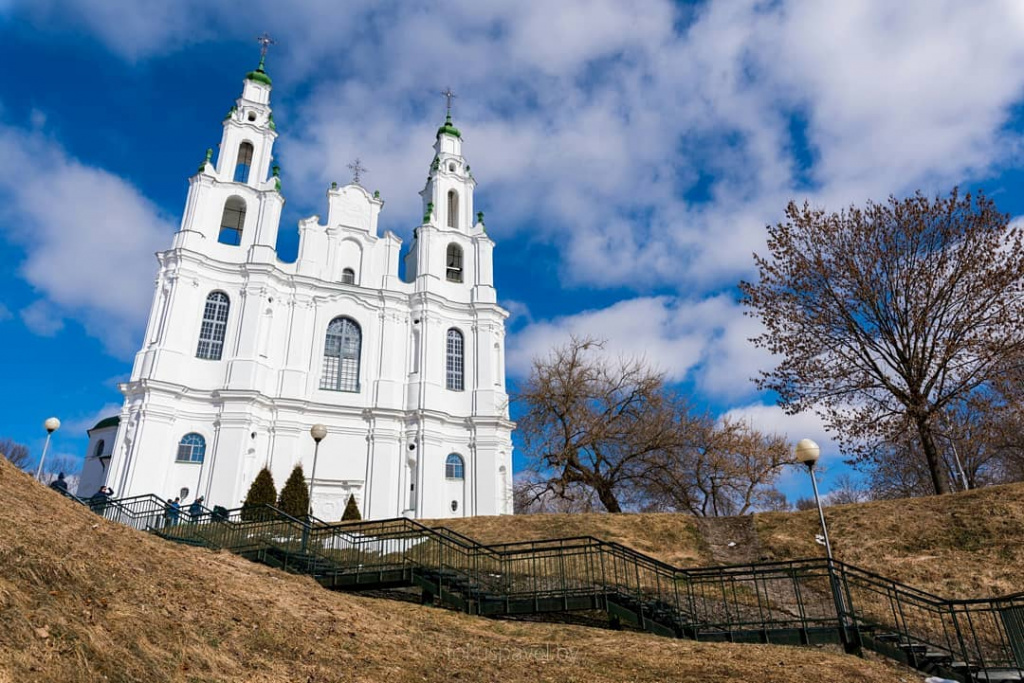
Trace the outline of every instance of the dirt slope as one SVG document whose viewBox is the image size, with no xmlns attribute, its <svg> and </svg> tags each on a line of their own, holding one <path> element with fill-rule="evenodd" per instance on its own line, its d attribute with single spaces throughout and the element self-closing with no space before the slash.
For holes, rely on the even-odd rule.
<svg viewBox="0 0 1024 683">
<path fill-rule="evenodd" d="M 832 544 L 837 558 L 948 597 L 986 597 L 1024 590 L 1024 484 L 1014 484 L 947 496 L 885 501 L 826 508 Z M 563 536 L 590 535 L 628 545 L 678 566 L 749 562 L 754 559 L 789 559 L 824 555 L 824 549 L 813 541 L 820 528 L 816 511 L 793 513 L 772 513 L 753 515 L 753 537 L 749 525 L 734 519 L 710 520 L 700 526 L 692 516 L 677 514 L 631 514 L 537 515 L 441 520 L 435 522 L 486 542 L 520 541 Z"/>
<path fill-rule="evenodd" d="M 268 681 L 318 683 L 332 681 L 492 681 L 532 683 L 543 681 L 748 681 L 790 683 L 809 681 L 864 681 L 871 683 L 917 680 L 892 666 L 813 649 L 742 645 L 713 645 L 579 627 L 492 621 L 427 607 L 328 592 L 307 579 L 256 565 L 231 555 L 180 546 L 110 523 L 45 489 L 0 459 L 0 683 L 127 681 L 163 682 Z"/>
</svg>

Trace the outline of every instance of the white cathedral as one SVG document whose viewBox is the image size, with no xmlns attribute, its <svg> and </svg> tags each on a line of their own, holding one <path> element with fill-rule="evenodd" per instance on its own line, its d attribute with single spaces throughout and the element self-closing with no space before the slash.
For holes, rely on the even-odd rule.
<svg viewBox="0 0 1024 683">
<path fill-rule="evenodd" d="M 358 163 L 354 183 L 327 191 L 327 220 L 314 216 L 299 222 L 298 258 L 294 263 L 279 261 L 276 246 L 284 198 L 272 153 L 277 134 L 270 106 L 271 81 L 261 63 L 245 77 L 242 95 L 225 119 L 216 163 L 211 152 L 191 180 L 181 225 L 169 250 L 157 254 L 159 269 L 147 330 L 128 382 L 121 385 L 125 400 L 118 420 L 106 419 L 93 428 L 79 492 L 88 496 L 105 482 L 118 497 L 149 493 L 191 501 L 201 495 L 208 506 L 238 507 L 259 470 L 268 465 L 279 488 L 298 463 L 311 481 L 314 514 L 324 520 L 338 521 L 351 494 L 364 518 L 430 518 L 512 513 L 511 431 L 505 387 L 504 322 L 508 313 L 497 304 L 492 265 L 493 243 L 473 205 L 474 180 L 462 152 L 461 134 L 449 117 L 437 132 L 427 183 L 421 193 L 424 214 L 400 272 L 402 241 L 390 231 L 378 235 L 378 218 L 385 202 L 359 185 Z M 327 427 L 317 452 L 309 429 L 316 423 Z"/>
</svg>

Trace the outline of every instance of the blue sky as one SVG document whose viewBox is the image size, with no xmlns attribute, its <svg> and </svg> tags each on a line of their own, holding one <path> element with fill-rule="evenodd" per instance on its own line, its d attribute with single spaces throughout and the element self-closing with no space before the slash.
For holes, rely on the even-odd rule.
<svg viewBox="0 0 1024 683">
<path fill-rule="evenodd" d="M 217 2 L 185 0 L 159 7 L 133 0 L 0 0 L 0 157 L 5 161 L 0 180 L 0 367 L 4 388 L 0 434 L 42 448 L 42 420 L 53 414 L 64 420 L 52 453 L 81 458 L 87 427 L 119 406 L 117 382 L 126 378 L 148 314 L 157 251 L 168 247 L 179 220 L 190 173 L 220 138 L 221 121 L 259 57 L 254 36 L 268 30 L 278 41 L 268 60 L 286 204 L 279 252 L 294 255 L 297 219 L 322 211 L 329 182 L 348 180 L 347 164 L 358 155 L 370 170 L 363 183 L 388 200 L 381 224 L 410 242 L 436 128 L 443 115 L 442 88 L 456 90 L 455 117 L 479 186 L 476 201 L 495 240 L 498 295 L 510 311 L 509 368 L 513 378 L 527 371 L 530 359 L 575 332 L 607 338 L 613 352 L 643 353 L 714 411 L 748 417 L 761 427 L 828 441 L 815 415 L 786 417 L 747 380 L 772 360 L 745 341 L 759 329 L 737 306 L 735 284 L 752 273 L 751 252 L 763 251 L 764 225 L 779 219 L 790 198 L 833 209 L 895 194 L 982 187 L 1014 217 L 1023 213 L 1021 151 L 1024 86 L 1024 5 L 1014 1 L 862 0 L 840 3 L 800 0 L 675 3 L 664 0 L 494 0 L 336 2 Z M 788 474 L 782 485 L 791 496 L 806 495 L 805 482 Z"/>
</svg>

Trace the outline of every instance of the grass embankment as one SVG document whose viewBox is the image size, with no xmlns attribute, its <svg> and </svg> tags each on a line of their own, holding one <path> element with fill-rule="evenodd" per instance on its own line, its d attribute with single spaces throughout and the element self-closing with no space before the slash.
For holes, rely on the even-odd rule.
<svg viewBox="0 0 1024 683">
<path fill-rule="evenodd" d="M 835 555 L 838 559 L 952 599 L 986 597 L 1024 590 L 1024 484 L 1013 484 L 946 496 L 875 502 L 826 508 L 826 514 Z M 436 522 L 484 542 L 508 542 L 567 536 L 588 535 L 622 543 L 680 567 L 714 564 L 710 547 L 692 516 L 660 513 L 611 515 L 603 514 L 565 515 L 557 514 L 441 520 Z M 794 559 L 824 555 L 824 549 L 813 540 L 820 527 L 816 511 L 789 513 L 766 513 L 753 516 L 762 559 Z"/>
<path fill-rule="evenodd" d="M 535 683 L 543 681 L 759 681 L 783 683 L 850 680 L 893 683 L 907 677 L 893 666 L 807 648 L 699 643 L 570 626 L 493 621 L 428 607 L 329 592 L 310 580 L 257 565 L 232 555 L 176 545 L 104 520 L 39 485 L 0 458 L 0 679 L 0 683 L 127 681 L 178 682 L 479 681 Z"/>
</svg>

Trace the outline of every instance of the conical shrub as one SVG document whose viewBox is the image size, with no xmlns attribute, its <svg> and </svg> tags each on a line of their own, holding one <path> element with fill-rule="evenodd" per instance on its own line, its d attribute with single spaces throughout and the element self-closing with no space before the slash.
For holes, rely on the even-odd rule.
<svg viewBox="0 0 1024 683">
<path fill-rule="evenodd" d="M 263 505 L 274 505 L 277 499 L 277 491 L 270 470 L 265 466 L 258 474 L 251 485 L 244 501 L 241 516 L 243 520 L 249 521 L 265 519 L 272 515 Z"/>
<path fill-rule="evenodd" d="M 361 520 L 361 515 L 357 504 L 355 500 L 354 495 L 350 495 L 342 517 L 342 521 L 356 521 Z"/>
<path fill-rule="evenodd" d="M 310 504 L 310 495 L 308 486 L 305 479 L 302 466 L 298 464 L 293 470 L 281 491 L 278 501 L 278 508 L 287 514 L 297 518 L 305 517 L 308 513 Z"/>
</svg>

